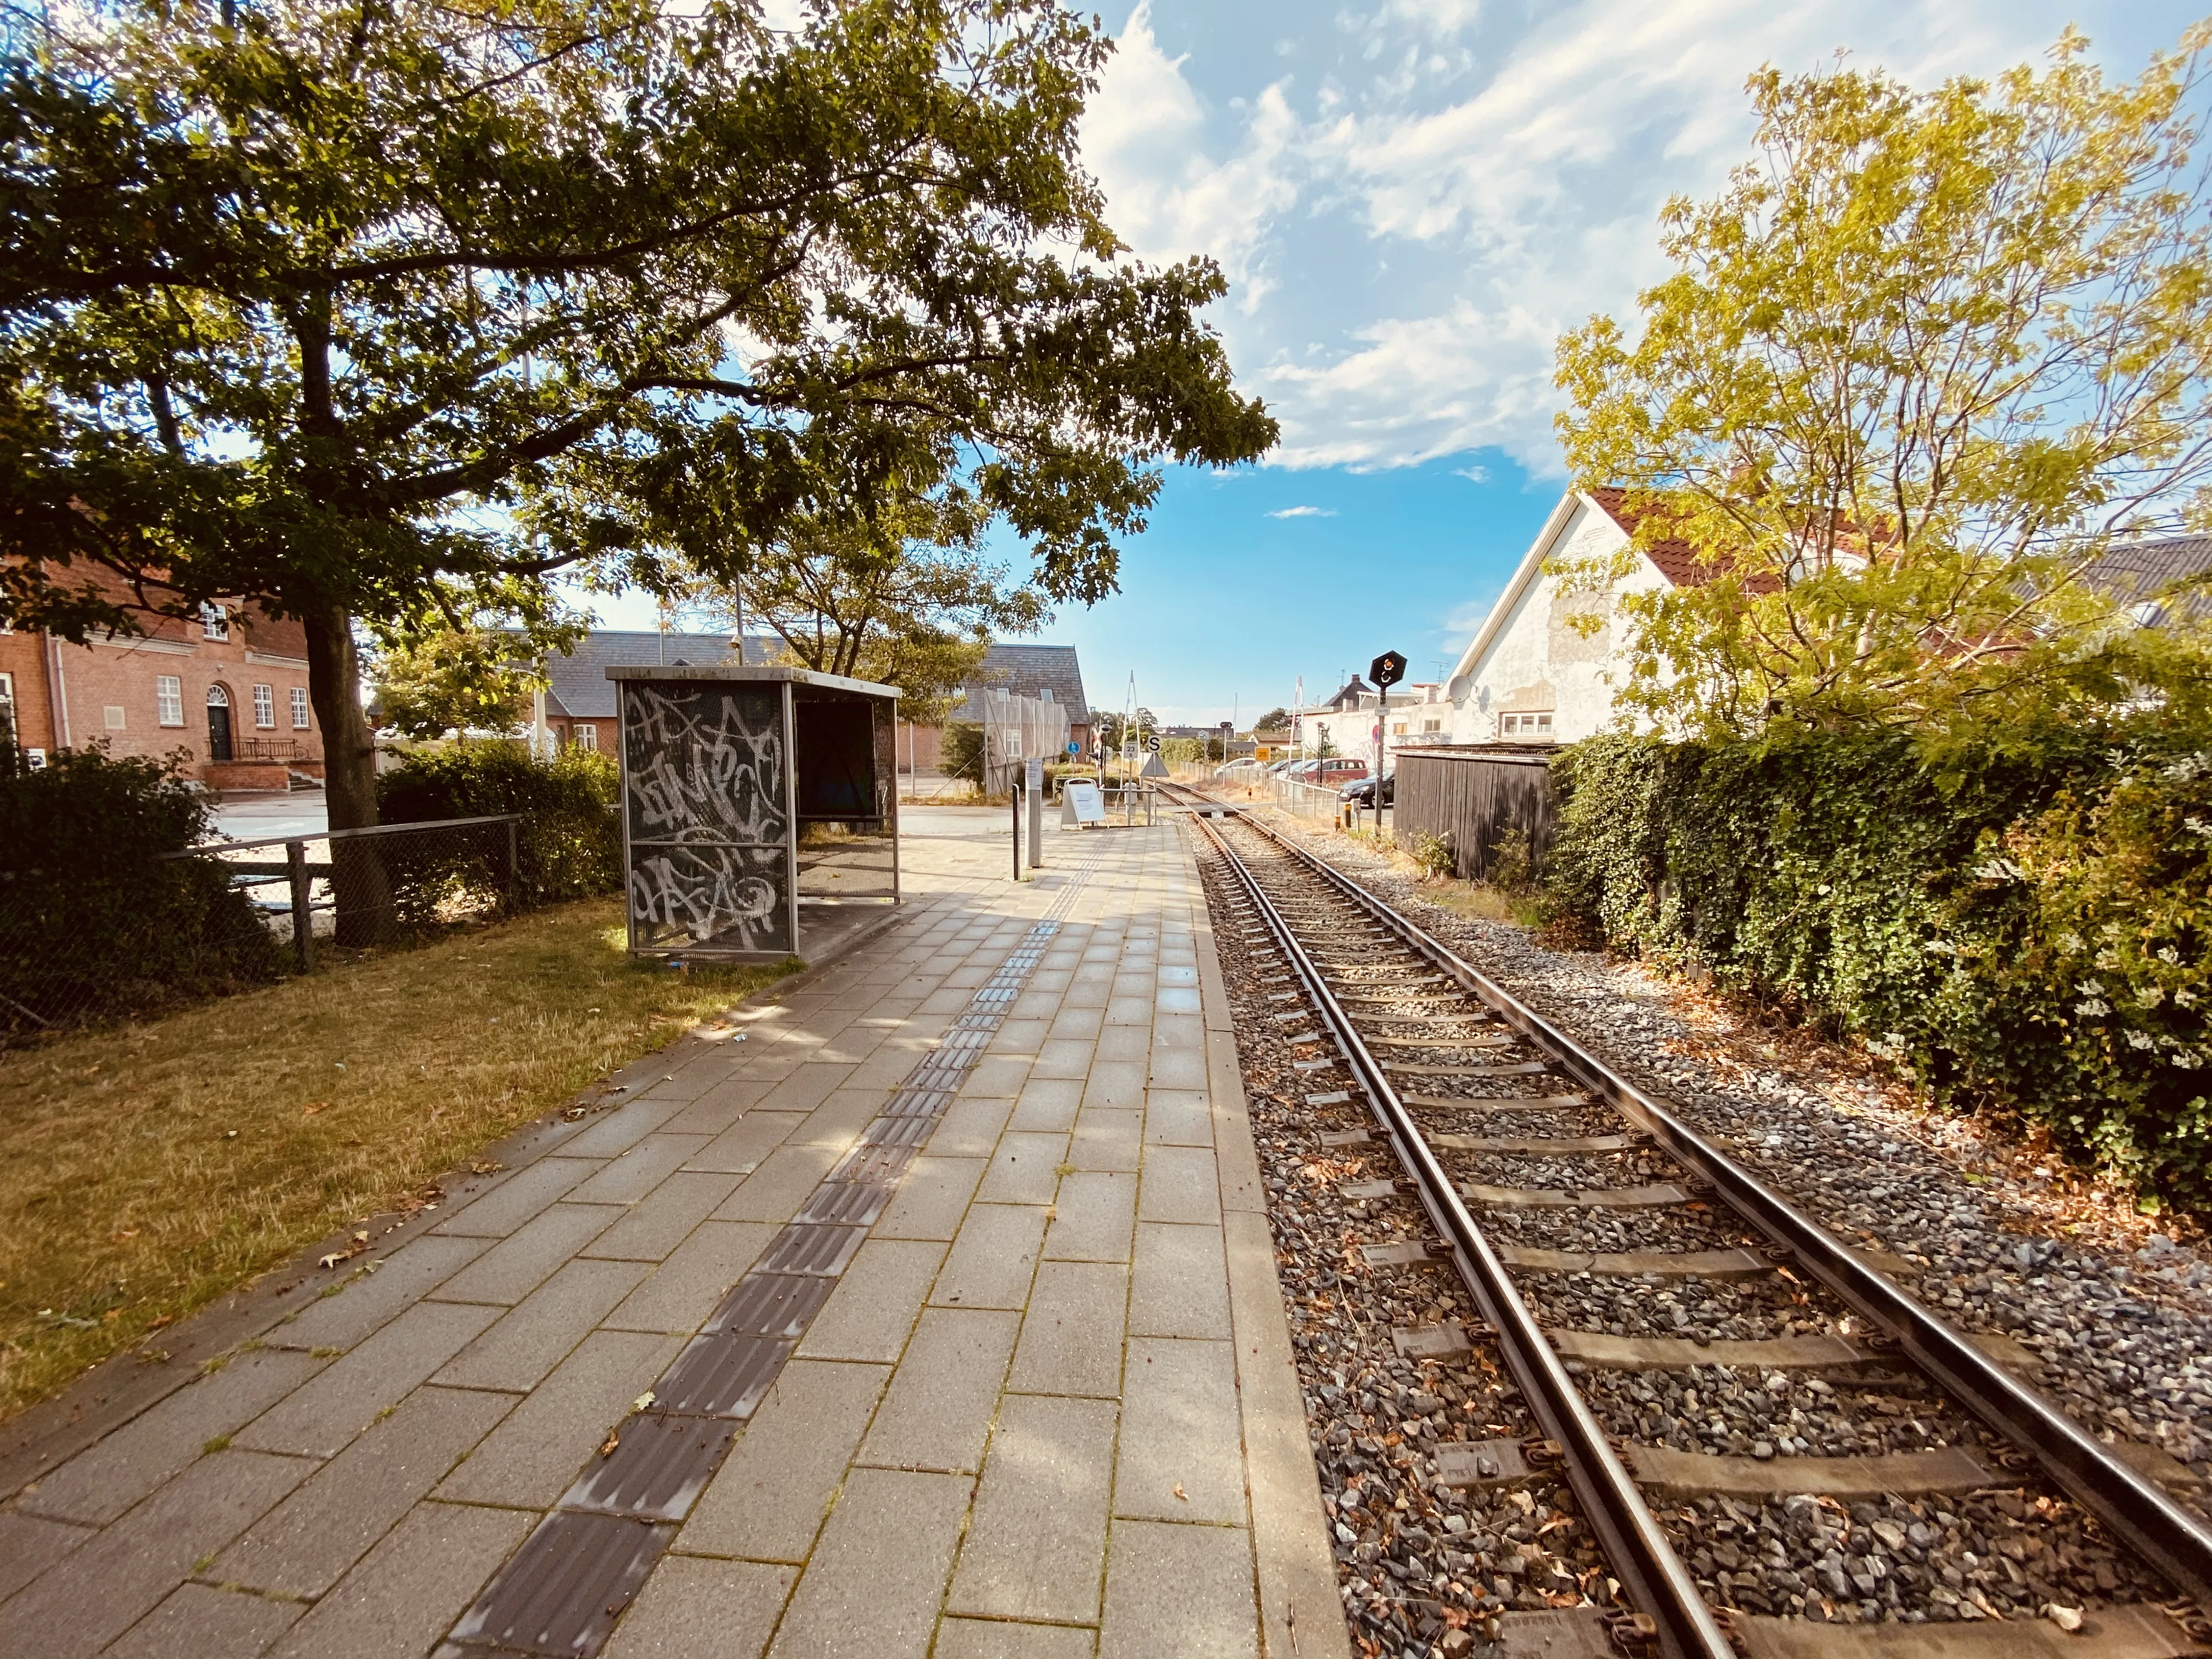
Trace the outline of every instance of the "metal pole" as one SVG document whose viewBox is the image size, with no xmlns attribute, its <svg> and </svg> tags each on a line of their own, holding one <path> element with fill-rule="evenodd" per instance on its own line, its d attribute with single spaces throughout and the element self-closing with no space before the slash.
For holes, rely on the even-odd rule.
<svg viewBox="0 0 2212 1659">
<path fill-rule="evenodd" d="M 1012 811 L 1012 879 L 1018 883 L 1021 880 L 1021 790 L 1020 781 L 1018 775 L 1013 781 L 1010 795 Z"/>
<path fill-rule="evenodd" d="M 1029 814 L 1028 832 L 1029 836 L 1028 866 L 1033 870 L 1042 866 L 1041 848 L 1042 821 L 1043 791 L 1042 787 L 1030 787 L 1025 778 L 1024 787 L 1028 798 Z"/>
<path fill-rule="evenodd" d="M 295 952 L 299 970 L 303 973 L 312 971 L 313 960 L 312 909 L 312 884 L 307 865 L 304 842 L 296 840 L 285 843 L 290 893 Z"/>
</svg>

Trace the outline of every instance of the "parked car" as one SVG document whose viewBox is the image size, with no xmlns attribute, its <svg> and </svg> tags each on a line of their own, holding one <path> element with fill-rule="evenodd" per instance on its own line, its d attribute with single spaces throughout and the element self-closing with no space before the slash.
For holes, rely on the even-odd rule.
<svg viewBox="0 0 2212 1659">
<path fill-rule="evenodd" d="M 1337 788 L 1365 776 L 1368 769 L 1366 763 L 1355 757 L 1339 757 L 1296 763 L 1287 775 L 1299 781 L 1318 787 Z"/>
<path fill-rule="evenodd" d="M 1340 798 L 1343 802 L 1356 805 L 1367 809 L 1374 809 L 1377 781 L 1371 778 L 1364 778 L 1341 789 Z M 1387 806 L 1395 804 L 1395 772 L 1387 772 L 1379 780 L 1382 805 Z"/>
</svg>

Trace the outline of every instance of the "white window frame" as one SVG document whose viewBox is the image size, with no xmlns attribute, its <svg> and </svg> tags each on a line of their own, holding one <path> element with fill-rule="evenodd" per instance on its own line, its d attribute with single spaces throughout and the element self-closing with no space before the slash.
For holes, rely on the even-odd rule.
<svg viewBox="0 0 2212 1659">
<path fill-rule="evenodd" d="M 305 687 L 295 686 L 290 689 L 289 699 L 293 729 L 296 731 L 310 729 L 310 711 L 308 693 Z"/>
<path fill-rule="evenodd" d="M 572 746 L 588 752 L 596 752 L 599 744 L 597 724 L 578 724 L 572 727 Z"/>
<path fill-rule="evenodd" d="M 255 684 L 252 688 L 252 698 L 255 728 L 258 730 L 274 730 L 276 726 L 273 687 L 265 684 Z"/>
<path fill-rule="evenodd" d="M 185 721 L 180 677 L 161 675 L 155 677 L 155 691 L 158 726 L 164 728 L 183 728 Z"/>
<path fill-rule="evenodd" d="M 1553 734 L 1553 714 L 1552 711 L 1515 711 L 1501 714 L 1499 720 L 1499 736 L 1505 737 L 1540 738 L 1549 739 Z"/>
<path fill-rule="evenodd" d="M 230 619 L 227 608 L 219 603 L 207 602 L 201 606 L 201 618 L 204 639 L 213 641 L 226 642 L 230 639 Z"/>
</svg>

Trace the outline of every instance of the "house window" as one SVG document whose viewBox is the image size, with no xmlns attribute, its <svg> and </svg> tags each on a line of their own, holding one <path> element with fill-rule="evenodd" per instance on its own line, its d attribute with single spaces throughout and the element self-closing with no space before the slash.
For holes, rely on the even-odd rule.
<svg viewBox="0 0 2212 1659">
<path fill-rule="evenodd" d="M 273 729 L 276 725 L 273 688 L 266 684 L 255 684 L 252 690 L 252 703 L 255 727 L 261 729 Z"/>
<path fill-rule="evenodd" d="M 216 603 L 206 603 L 200 608 L 204 636 L 207 641 L 227 641 L 229 638 L 229 618 L 226 607 Z"/>
<path fill-rule="evenodd" d="M 1442 729 L 1442 720 L 1436 719 L 1431 719 L 1423 720 L 1422 728 L 1423 733 L 1434 733 L 1440 732 Z"/>
<path fill-rule="evenodd" d="M 580 724 L 573 728 L 574 744 L 576 748 L 588 751 L 596 751 L 598 748 L 598 732 L 596 724 Z"/>
<path fill-rule="evenodd" d="M 158 725 L 164 727 L 180 727 L 185 724 L 179 678 L 171 676 L 157 676 L 155 682 Z"/>
<path fill-rule="evenodd" d="M 1503 714 L 1500 718 L 1500 736 L 1548 738 L 1552 734 L 1553 716 L 1549 713 Z"/>
<path fill-rule="evenodd" d="M 290 689 L 289 696 L 292 726 L 295 730 L 307 730 L 310 725 L 308 693 L 305 688 L 295 686 Z"/>
<path fill-rule="evenodd" d="M 124 731 L 126 726 L 126 711 L 123 706 L 107 705 L 103 707 L 104 728 L 110 731 Z"/>
<path fill-rule="evenodd" d="M 1407 722 L 1399 721 L 1392 725 L 1391 730 L 1393 736 L 1401 736 L 1406 735 L 1408 730 Z"/>
</svg>

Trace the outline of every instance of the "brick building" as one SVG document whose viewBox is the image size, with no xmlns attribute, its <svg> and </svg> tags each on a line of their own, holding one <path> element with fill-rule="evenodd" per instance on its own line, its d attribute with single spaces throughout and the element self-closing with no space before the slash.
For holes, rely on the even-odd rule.
<svg viewBox="0 0 2212 1659">
<path fill-rule="evenodd" d="M 319 778 L 323 770 L 322 739 L 310 705 L 304 630 L 297 622 L 269 617 L 252 606 L 217 604 L 195 620 L 142 616 L 143 635 L 98 636 L 81 646 L 41 633 L 0 629 L 0 729 L 38 765 L 57 749 L 81 749 L 104 739 L 112 755 L 161 757 L 180 749 L 189 751 L 186 775 L 225 790 L 285 789 L 297 778 Z"/>
</svg>

